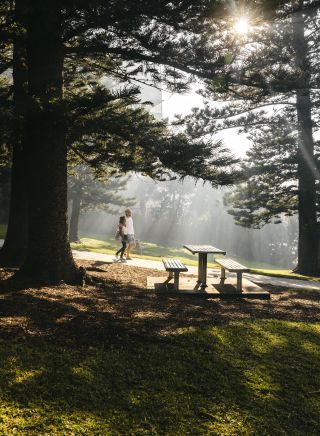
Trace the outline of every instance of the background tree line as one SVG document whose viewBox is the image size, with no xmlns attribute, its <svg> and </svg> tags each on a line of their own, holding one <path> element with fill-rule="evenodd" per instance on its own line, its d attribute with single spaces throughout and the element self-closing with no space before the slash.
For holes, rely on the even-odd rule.
<svg viewBox="0 0 320 436">
<path fill-rule="evenodd" d="M 132 175 L 122 194 L 126 197 L 132 197 L 136 200 L 132 207 L 136 234 L 141 246 L 137 248 L 137 253 L 141 250 L 156 255 L 158 251 L 157 246 L 152 251 L 153 244 L 180 250 L 184 244 L 211 244 L 225 250 L 230 257 L 237 259 L 243 263 L 250 266 L 270 268 L 293 268 L 297 261 L 297 244 L 298 230 L 296 217 L 283 217 L 281 223 L 275 218 L 261 229 L 243 228 L 235 224 L 233 218 L 228 212 L 229 206 L 225 204 L 224 196 L 233 191 L 232 187 L 217 189 L 201 182 L 196 184 L 188 178 L 183 181 L 154 182 L 149 178 Z M 79 224 L 80 231 L 83 237 L 92 238 L 112 242 L 118 218 L 107 211 L 90 209 L 82 212 Z"/>
</svg>

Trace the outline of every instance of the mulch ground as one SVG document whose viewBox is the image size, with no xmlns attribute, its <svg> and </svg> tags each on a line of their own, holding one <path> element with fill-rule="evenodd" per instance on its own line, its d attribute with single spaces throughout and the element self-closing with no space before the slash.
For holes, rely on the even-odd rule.
<svg viewBox="0 0 320 436">
<path fill-rule="evenodd" d="M 71 286 L 64 284 L 52 287 L 25 286 L 10 279 L 13 274 L 11 270 L 0 269 L 0 338 L 39 339 L 74 346 L 93 344 L 108 344 L 132 341 L 138 338 L 148 341 L 174 334 L 178 329 L 186 327 L 202 327 L 229 324 L 240 320 L 263 319 L 275 319 L 280 320 L 318 322 L 320 318 L 320 294 L 317 292 L 294 290 L 264 286 L 271 294 L 271 301 L 258 300 L 226 301 L 201 299 L 193 297 L 172 297 L 156 295 L 146 289 L 147 276 L 158 276 L 162 273 L 155 270 L 120 264 L 101 265 L 101 262 L 89 262 L 83 261 L 78 263 L 87 268 L 89 275 L 92 279 L 90 285 L 80 286 Z"/>
</svg>

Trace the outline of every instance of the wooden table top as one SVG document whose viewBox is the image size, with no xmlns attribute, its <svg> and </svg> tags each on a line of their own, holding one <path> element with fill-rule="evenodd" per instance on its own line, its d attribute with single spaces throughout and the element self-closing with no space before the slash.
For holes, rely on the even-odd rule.
<svg viewBox="0 0 320 436">
<path fill-rule="evenodd" d="M 185 248 L 191 252 L 192 254 L 201 253 L 206 254 L 204 253 L 210 254 L 208 253 L 217 254 L 221 254 L 225 255 L 227 253 L 226 252 L 218 248 L 214 247 L 210 245 L 184 245 L 184 249 Z"/>
</svg>

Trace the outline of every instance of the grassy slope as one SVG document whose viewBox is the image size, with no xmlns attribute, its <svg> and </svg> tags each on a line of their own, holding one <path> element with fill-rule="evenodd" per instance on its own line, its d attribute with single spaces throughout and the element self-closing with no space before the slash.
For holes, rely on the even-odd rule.
<svg viewBox="0 0 320 436">
<path fill-rule="evenodd" d="M 48 341 L 30 345 L 26 342 L 0 341 L 0 434 L 39 434 L 73 434 L 184 435 L 188 434 L 243 435 L 315 435 L 320 434 L 320 326 L 315 324 L 266 320 L 248 322 L 236 322 L 227 326 L 214 326 L 203 329 L 195 328 L 178 330 L 177 334 L 146 342 L 138 338 L 113 347 L 95 346 L 81 349 L 56 345 Z"/>
</svg>

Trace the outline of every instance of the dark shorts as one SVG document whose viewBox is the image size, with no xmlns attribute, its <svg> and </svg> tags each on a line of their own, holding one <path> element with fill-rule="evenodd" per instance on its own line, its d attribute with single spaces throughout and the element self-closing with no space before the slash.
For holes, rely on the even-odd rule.
<svg viewBox="0 0 320 436">
<path fill-rule="evenodd" d="M 135 242 L 135 238 L 133 234 L 128 234 L 127 237 L 127 242 L 129 243 L 133 243 Z"/>
</svg>

